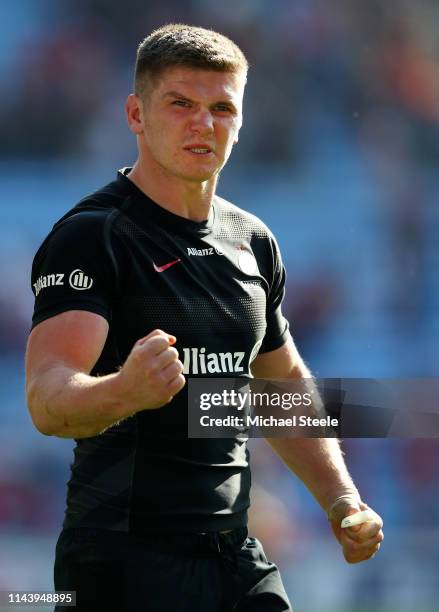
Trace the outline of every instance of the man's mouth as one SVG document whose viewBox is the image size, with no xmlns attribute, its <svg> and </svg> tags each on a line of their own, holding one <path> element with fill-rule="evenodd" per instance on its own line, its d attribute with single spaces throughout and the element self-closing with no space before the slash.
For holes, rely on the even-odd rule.
<svg viewBox="0 0 439 612">
<path fill-rule="evenodd" d="M 202 146 L 203 145 L 199 145 L 195 146 L 185 147 L 185 150 L 189 151 L 192 153 L 199 155 L 206 155 L 212 153 L 212 151 L 210 147 Z"/>
</svg>

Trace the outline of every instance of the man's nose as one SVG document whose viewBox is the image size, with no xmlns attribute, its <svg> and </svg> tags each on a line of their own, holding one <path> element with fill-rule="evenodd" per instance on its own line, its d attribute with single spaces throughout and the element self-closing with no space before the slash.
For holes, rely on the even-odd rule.
<svg viewBox="0 0 439 612">
<path fill-rule="evenodd" d="M 192 119 L 191 127 L 193 131 L 201 133 L 209 133 L 213 131 L 213 118 L 211 112 L 207 109 L 199 109 L 195 114 Z"/>
</svg>

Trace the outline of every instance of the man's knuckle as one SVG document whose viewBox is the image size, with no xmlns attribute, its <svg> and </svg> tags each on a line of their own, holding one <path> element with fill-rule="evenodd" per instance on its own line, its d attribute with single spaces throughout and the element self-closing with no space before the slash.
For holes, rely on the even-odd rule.
<svg viewBox="0 0 439 612">
<path fill-rule="evenodd" d="M 150 337 L 148 341 L 147 342 L 148 346 L 155 346 L 159 344 L 166 343 L 167 341 L 165 337 L 161 334 L 157 334 L 151 337 Z"/>
<path fill-rule="evenodd" d="M 185 377 L 182 375 L 180 374 L 176 376 L 171 382 L 172 387 L 176 389 L 176 390 L 180 390 L 185 385 L 186 381 Z"/>
<path fill-rule="evenodd" d="M 152 338 L 147 347 L 149 351 L 154 352 L 163 348 L 167 345 L 166 339 L 161 336 L 157 336 L 153 338 Z"/>
<path fill-rule="evenodd" d="M 173 366 L 175 369 L 176 374 L 180 374 L 183 372 L 184 368 L 183 364 L 178 360 L 173 363 Z"/>
<path fill-rule="evenodd" d="M 350 545 L 350 550 L 353 554 L 357 552 L 358 552 L 359 546 L 356 542 L 351 542 Z"/>
<path fill-rule="evenodd" d="M 168 349 L 169 353 L 173 356 L 174 360 L 178 360 L 178 356 L 179 356 L 178 350 L 174 347 L 171 347 L 171 345 Z"/>
<path fill-rule="evenodd" d="M 183 365 L 181 364 L 182 363 L 177 361 L 173 363 L 173 366 L 174 370 L 177 375 L 181 374 L 183 370 Z"/>
<path fill-rule="evenodd" d="M 168 381 L 172 380 L 178 373 L 178 370 L 174 362 L 166 369 L 166 377 Z"/>
<path fill-rule="evenodd" d="M 149 359 L 146 365 L 146 369 L 150 376 L 154 378 L 158 376 L 160 373 L 160 369 L 159 365 L 155 359 Z"/>
<path fill-rule="evenodd" d="M 172 374 L 171 375 L 169 380 L 169 384 L 173 386 L 178 386 L 178 379 L 179 375 L 178 372 L 174 371 L 170 373 Z"/>
</svg>

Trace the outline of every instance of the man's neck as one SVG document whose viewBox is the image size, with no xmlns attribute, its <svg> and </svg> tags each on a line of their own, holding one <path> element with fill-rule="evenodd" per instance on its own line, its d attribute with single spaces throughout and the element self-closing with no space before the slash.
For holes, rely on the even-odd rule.
<svg viewBox="0 0 439 612">
<path fill-rule="evenodd" d="M 138 188 L 160 206 L 175 214 L 194 221 L 199 222 L 207 220 L 215 192 L 218 176 L 213 177 L 208 181 L 201 182 L 191 181 L 185 181 L 174 176 L 167 176 L 163 170 L 144 166 L 137 160 L 132 169 L 127 176 Z"/>
</svg>

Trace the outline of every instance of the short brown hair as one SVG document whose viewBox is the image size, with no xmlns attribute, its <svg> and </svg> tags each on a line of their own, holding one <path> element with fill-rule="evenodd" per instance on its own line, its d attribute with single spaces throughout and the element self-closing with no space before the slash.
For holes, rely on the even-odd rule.
<svg viewBox="0 0 439 612">
<path fill-rule="evenodd" d="M 150 85 L 165 69 L 179 65 L 222 72 L 241 72 L 246 75 L 248 68 L 248 63 L 241 49 L 227 37 L 212 30 L 183 24 L 168 24 L 154 31 L 141 42 L 138 48 L 135 69 L 134 87 L 136 95 L 143 95 Z"/>
</svg>

